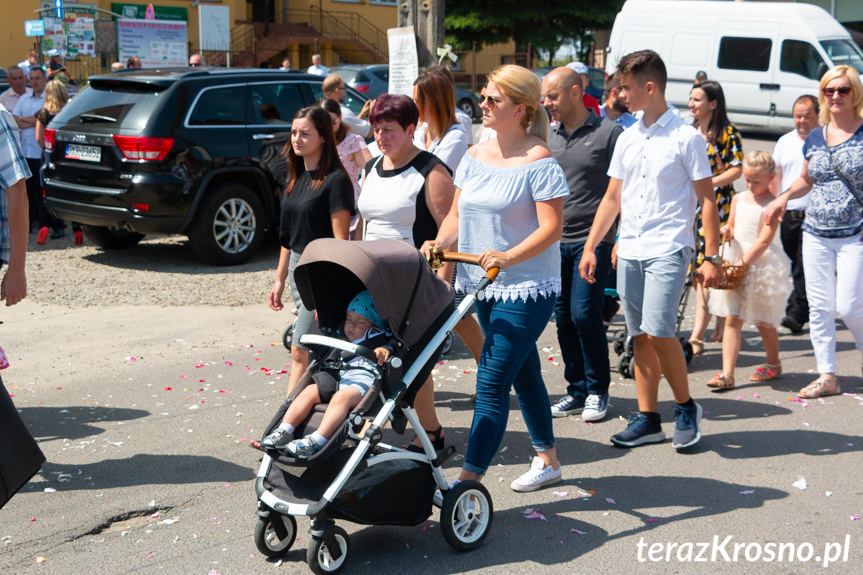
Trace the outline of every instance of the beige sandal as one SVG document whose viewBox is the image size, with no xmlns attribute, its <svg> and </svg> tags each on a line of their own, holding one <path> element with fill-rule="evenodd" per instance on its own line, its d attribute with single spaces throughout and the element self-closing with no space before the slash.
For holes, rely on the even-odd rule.
<svg viewBox="0 0 863 575">
<path fill-rule="evenodd" d="M 691 337 L 688 341 L 692 349 L 692 356 L 695 357 L 702 355 L 704 351 L 705 346 L 703 340 L 692 338 Z"/>
<path fill-rule="evenodd" d="M 821 376 L 817 379 L 798 392 L 798 397 L 806 399 L 810 399 L 841 394 L 841 389 L 838 380 L 834 377 L 829 377 Z M 828 390 L 826 386 L 832 386 L 833 390 Z"/>
<path fill-rule="evenodd" d="M 782 376 L 782 367 L 781 363 L 773 364 L 766 363 L 756 369 L 754 373 L 749 376 L 749 382 L 769 382 Z"/>
<path fill-rule="evenodd" d="M 721 389 L 733 389 L 735 386 L 734 376 L 730 376 L 723 373 L 715 374 L 707 383 L 708 388 L 709 387 Z"/>
</svg>

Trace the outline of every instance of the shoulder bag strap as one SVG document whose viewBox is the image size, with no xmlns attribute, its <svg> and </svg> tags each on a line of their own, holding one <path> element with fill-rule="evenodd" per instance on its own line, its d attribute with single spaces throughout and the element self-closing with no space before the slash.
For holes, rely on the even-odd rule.
<svg viewBox="0 0 863 575">
<path fill-rule="evenodd" d="M 845 185 L 849 190 L 861 206 L 863 208 L 863 198 L 860 193 L 852 183 L 836 166 L 833 159 L 832 151 L 827 138 L 827 125 L 825 125 L 823 129 L 825 144 L 827 148 L 830 165 L 830 167 Z"/>
</svg>

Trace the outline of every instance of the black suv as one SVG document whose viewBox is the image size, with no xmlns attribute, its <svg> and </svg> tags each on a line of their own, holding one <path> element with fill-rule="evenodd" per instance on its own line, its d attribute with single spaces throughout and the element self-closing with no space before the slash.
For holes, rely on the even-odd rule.
<svg viewBox="0 0 863 575">
<path fill-rule="evenodd" d="M 44 170 L 47 207 L 63 219 L 81 223 L 88 238 L 105 249 L 134 247 L 147 234 L 186 234 L 197 256 L 216 264 L 229 265 L 244 262 L 260 248 L 266 230 L 278 225 L 280 199 L 287 167 L 281 151 L 290 138 L 290 121 L 299 108 L 312 104 L 322 96 L 322 77 L 293 72 L 261 69 L 187 69 L 146 70 L 90 77 L 90 83 L 51 122 L 44 137 L 51 157 Z M 346 105 L 358 113 L 367 98 L 350 88 Z"/>
</svg>

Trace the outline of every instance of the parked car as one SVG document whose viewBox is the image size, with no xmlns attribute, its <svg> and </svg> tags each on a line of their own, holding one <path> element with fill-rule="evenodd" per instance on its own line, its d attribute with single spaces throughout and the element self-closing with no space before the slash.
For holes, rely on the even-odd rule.
<svg viewBox="0 0 863 575">
<path fill-rule="evenodd" d="M 603 98 L 606 75 L 605 71 L 600 68 L 592 67 L 588 67 L 588 75 L 590 79 L 590 83 L 585 92 L 594 97 L 601 102 Z M 538 67 L 533 69 L 534 72 L 541 81 L 549 72 L 556 67 Z"/>
<path fill-rule="evenodd" d="M 378 65 L 343 65 L 332 69 L 331 71 L 340 75 L 348 86 L 352 87 L 370 99 L 376 98 L 382 94 L 387 93 L 389 84 L 389 67 L 385 64 Z M 456 86 L 455 88 L 456 106 L 463 112 L 474 119 L 481 117 L 481 111 L 479 107 L 479 100 L 476 94 Z"/>
<path fill-rule="evenodd" d="M 89 85 L 67 104 L 48 126 L 45 138 L 51 157 L 44 170 L 47 207 L 61 218 L 82 224 L 85 233 L 93 242 L 107 249 L 134 247 L 146 234 L 186 234 L 193 250 L 202 260 L 221 265 L 238 264 L 251 258 L 260 247 L 267 229 L 277 226 L 287 164 L 281 151 L 290 138 L 290 120 L 299 108 L 313 104 L 322 96 L 321 77 L 277 70 L 184 68 L 163 70 L 151 69 L 90 77 Z M 350 88 L 348 105 L 358 112 L 367 98 Z"/>
</svg>

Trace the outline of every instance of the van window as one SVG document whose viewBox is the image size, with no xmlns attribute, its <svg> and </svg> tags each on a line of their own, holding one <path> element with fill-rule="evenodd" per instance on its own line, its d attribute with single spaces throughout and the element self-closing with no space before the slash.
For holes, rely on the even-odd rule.
<svg viewBox="0 0 863 575">
<path fill-rule="evenodd" d="M 228 125 L 245 125 L 246 94 L 244 85 L 207 89 L 201 93 L 196 105 L 189 118 L 189 125 L 207 126 Z"/>
<path fill-rule="evenodd" d="M 723 37 L 720 42 L 720 46 L 717 64 L 719 68 L 758 71 L 765 71 L 769 69 L 770 53 L 773 42 L 767 38 L 733 37 Z"/>
<path fill-rule="evenodd" d="M 812 80 L 818 80 L 818 70 L 823 61 L 814 46 L 805 41 L 793 40 L 784 40 L 782 44 L 780 67 L 781 71 L 797 74 Z"/>
<path fill-rule="evenodd" d="M 849 40 L 845 39 L 841 40 L 825 40 L 820 43 L 832 61 L 834 65 L 839 65 L 843 64 L 851 66 L 856 69 L 858 73 L 863 74 L 863 58 L 859 49 Z"/>
</svg>

